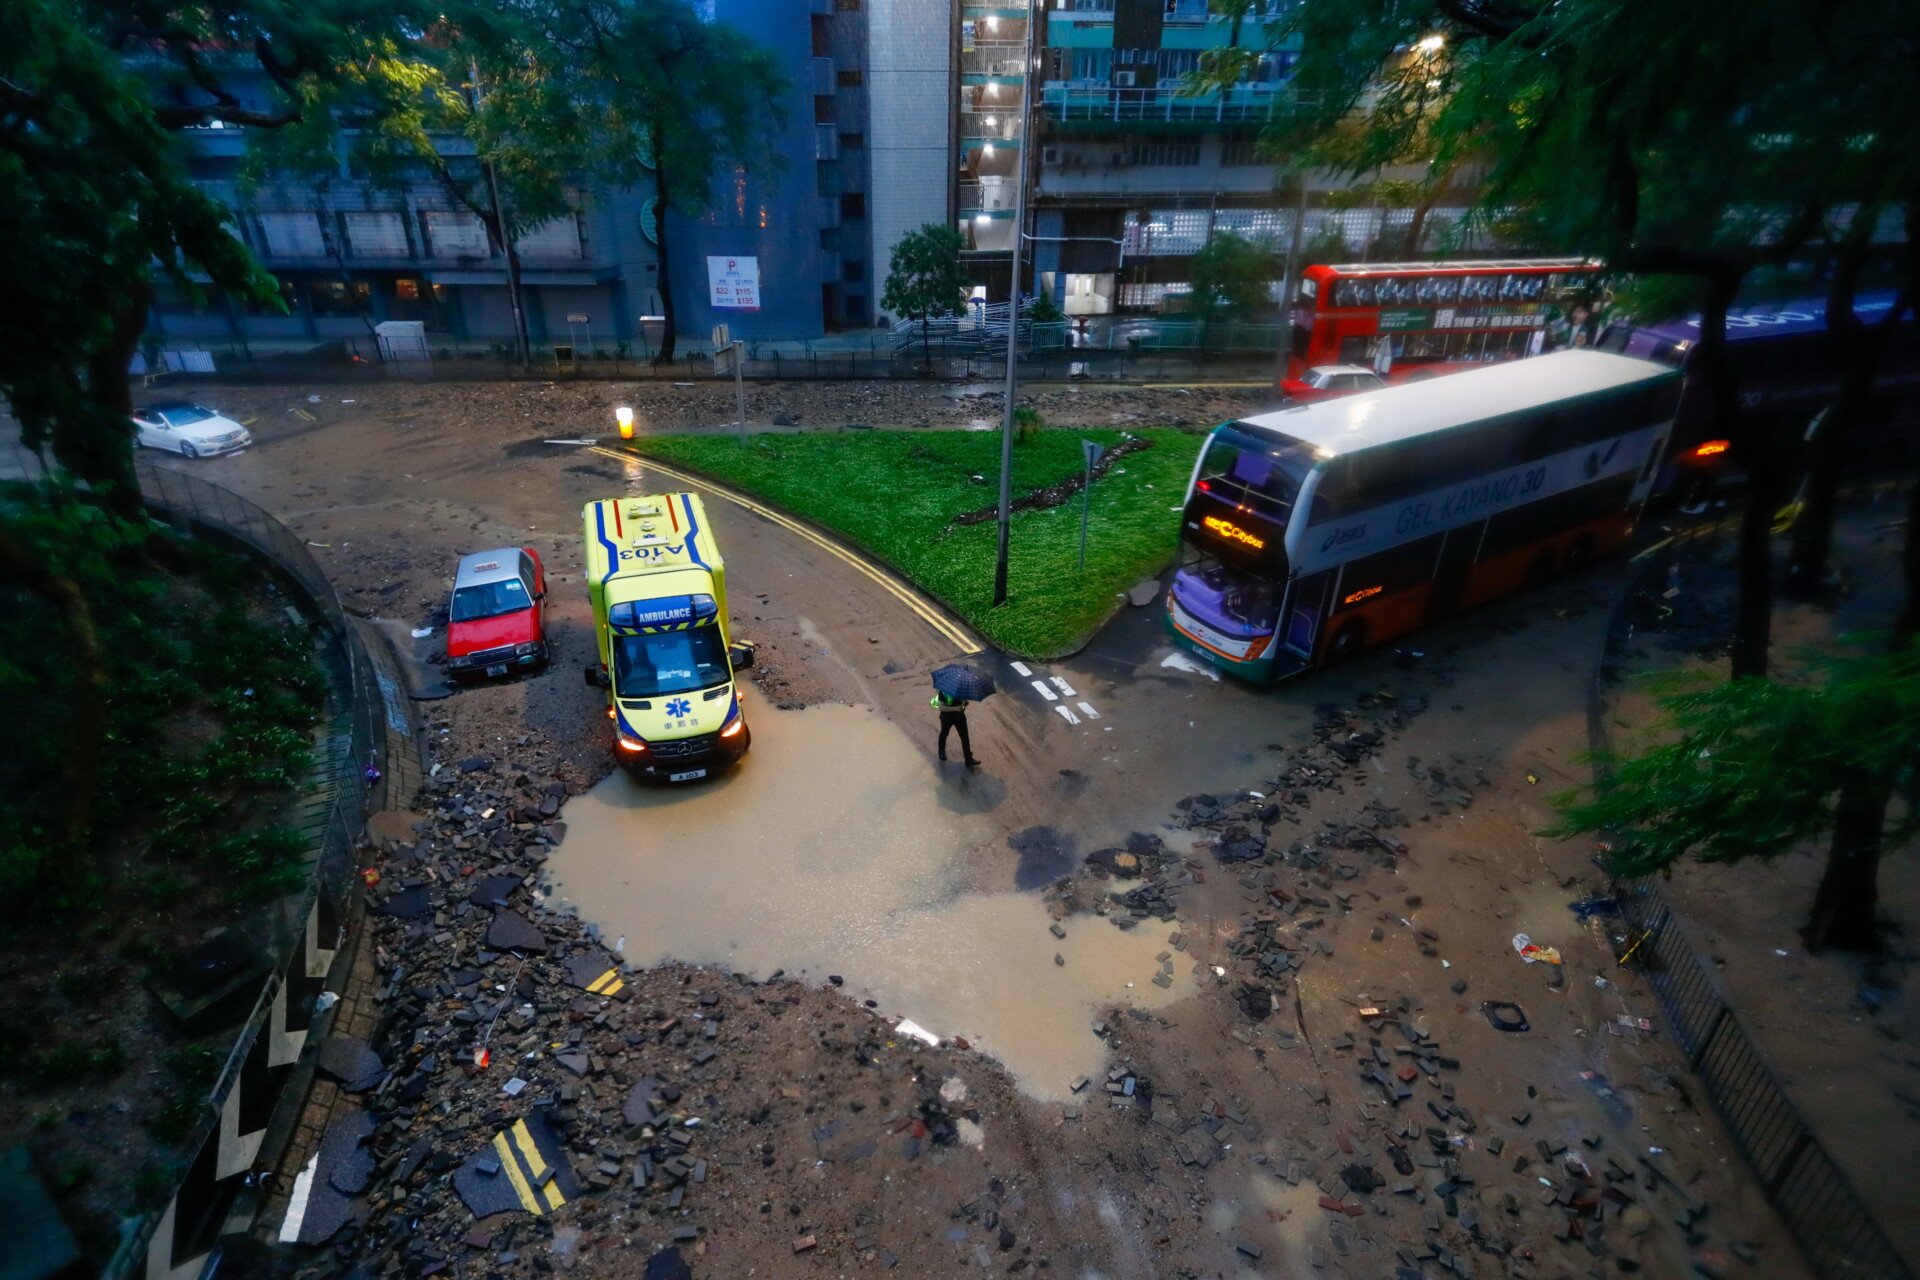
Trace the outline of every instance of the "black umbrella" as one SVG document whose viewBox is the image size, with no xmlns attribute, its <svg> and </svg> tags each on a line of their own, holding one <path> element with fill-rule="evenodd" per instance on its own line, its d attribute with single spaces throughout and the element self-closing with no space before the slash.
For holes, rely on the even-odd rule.
<svg viewBox="0 0 1920 1280">
<path fill-rule="evenodd" d="M 995 682 L 989 674 L 971 665 L 950 664 L 932 672 L 932 682 L 937 692 L 950 700 L 961 701 L 979 701 L 996 693 Z"/>
</svg>

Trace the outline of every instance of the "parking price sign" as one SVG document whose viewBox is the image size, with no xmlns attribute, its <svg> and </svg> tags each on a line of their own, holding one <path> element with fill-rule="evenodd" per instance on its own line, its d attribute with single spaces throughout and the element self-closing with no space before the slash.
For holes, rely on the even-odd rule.
<svg viewBox="0 0 1920 1280">
<path fill-rule="evenodd" d="M 759 311 L 759 277 L 756 257 L 707 256 L 711 306 L 718 308 L 751 311 Z"/>
</svg>

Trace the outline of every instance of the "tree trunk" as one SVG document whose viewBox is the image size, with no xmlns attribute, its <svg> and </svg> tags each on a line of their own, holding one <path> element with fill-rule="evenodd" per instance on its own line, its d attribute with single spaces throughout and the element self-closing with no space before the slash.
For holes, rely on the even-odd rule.
<svg viewBox="0 0 1920 1280">
<path fill-rule="evenodd" d="M 1827 864 L 1808 921 L 1801 932 L 1808 950 L 1817 953 L 1829 948 L 1868 952 L 1878 950 L 1877 909 L 1877 875 L 1887 798 L 1871 786 L 1844 786 L 1839 796 Z"/>
<path fill-rule="evenodd" d="M 123 519 L 137 521 L 145 516 L 134 466 L 135 432 L 131 419 L 132 399 L 128 370 L 146 327 L 151 297 L 151 281 L 144 271 L 129 284 L 126 302 L 114 316 L 110 330 L 88 360 L 84 398 L 89 405 L 57 416 L 51 442 L 55 457 L 67 471 L 85 481 L 97 493 L 108 510 Z"/>
<path fill-rule="evenodd" d="M 677 319 L 670 272 L 670 256 L 668 244 L 669 188 L 661 147 L 655 145 L 656 246 L 658 259 L 658 280 L 662 307 L 663 329 L 658 361 L 670 366 L 675 358 L 677 339 Z M 656 139 L 663 136 L 656 128 L 654 135 Z"/>
<path fill-rule="evenodd" d="M 0 525 L 0 574 L 44 598 L 59 612 L 72 646 L 67 656 L 73 672 L 73 688 L 67 728 L 68 743 L 59 788 L 57 837 L 63 850 L 78 850 L 84 843 L 91 826 L 101 744 L 107 723 L 106 676 L 90 606 L 76 581 L 54 573 Z"/>
<path fill-rule="evenodd" d="M 1778 463 L 1763 424 L 1742 421 L 1733 373 L 1726 356 L 1726 316 L 1739 287 L 1740 272 L 1730 269 L 1706 276 L 1706 296 L 1701 318 L 1699 368 L 1709 390 L 1711 434 L 1731 441 L 1734 458 L 1748 472 L 1752 487 L 1740 527 L 1737 555 L 1738 597 L 1731 656 L 1732 676 L 1766 676 L 1770 633 L 1773 567 L 1771 549 L 1772 524 L 1778 497 Z"/>
<path fill-rule="evenodd" d="M 1920 478 L 1910 487 L 1902 562 L 1906 594 L 1904 606 L 1894 625 L 1894 636 L 1896 643 L 1911 639 L 1920 633 Z"/>
<path fill-rule="evenodd" d="M 1886 344 L 1907 302 L 1904 291 L 1884 321 L 1863 325 L 1854 311 L 1858 277 L 1881 206 L 1870 203 L 1859 210 L 1841 248 L 1841 255 L 1826 301 L 1826 344 L 1843 371 L 1839 392 L 1818 421 L 1805 456 L 1804 502 L 1793 529 L 1783 592 L 1793 598 L 1812 599 L 1821 594 L 1827 574 L 1838 485 L 1847 437 L 1868 406 Z"/>
</svg>

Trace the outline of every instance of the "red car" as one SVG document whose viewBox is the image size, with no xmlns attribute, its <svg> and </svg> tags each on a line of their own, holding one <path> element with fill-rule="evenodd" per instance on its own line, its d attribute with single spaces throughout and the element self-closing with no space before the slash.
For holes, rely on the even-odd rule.
<svg viewBox="0 0 1920 1280">
<path fill-rule="evenodd" d="M 1279 390 L 1288 398 L 1297 403 L 1310 403 L 1365 391 L 1381 389 L 1389 384 L 1374 370 L 1360 366 L 1335 366 L 1310 367 L 1302 378 L 1282 380 Z"/>
<path fill-rule="evenodd" d="M 546 587 L 542 562 L 532 548 L 506 548 L 467 555 L 459 562 L 449 615 L 446 673 L 450 679 L 463 681 L 502 676 L 543 666 L 550 657 L 543 624 Z"/>
</svg>

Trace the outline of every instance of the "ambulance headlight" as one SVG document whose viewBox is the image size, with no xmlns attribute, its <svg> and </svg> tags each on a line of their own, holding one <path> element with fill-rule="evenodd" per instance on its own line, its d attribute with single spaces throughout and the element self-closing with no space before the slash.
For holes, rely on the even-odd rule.
<svg viewBox="0 0 1920 1280">
<path fill-rule="evenodd" d="M 624 751 L 636 754 L 645 753 L 648 748 L 644 741 L 620 731 L 617 735 L 618 746 Z"/>
</svg>

